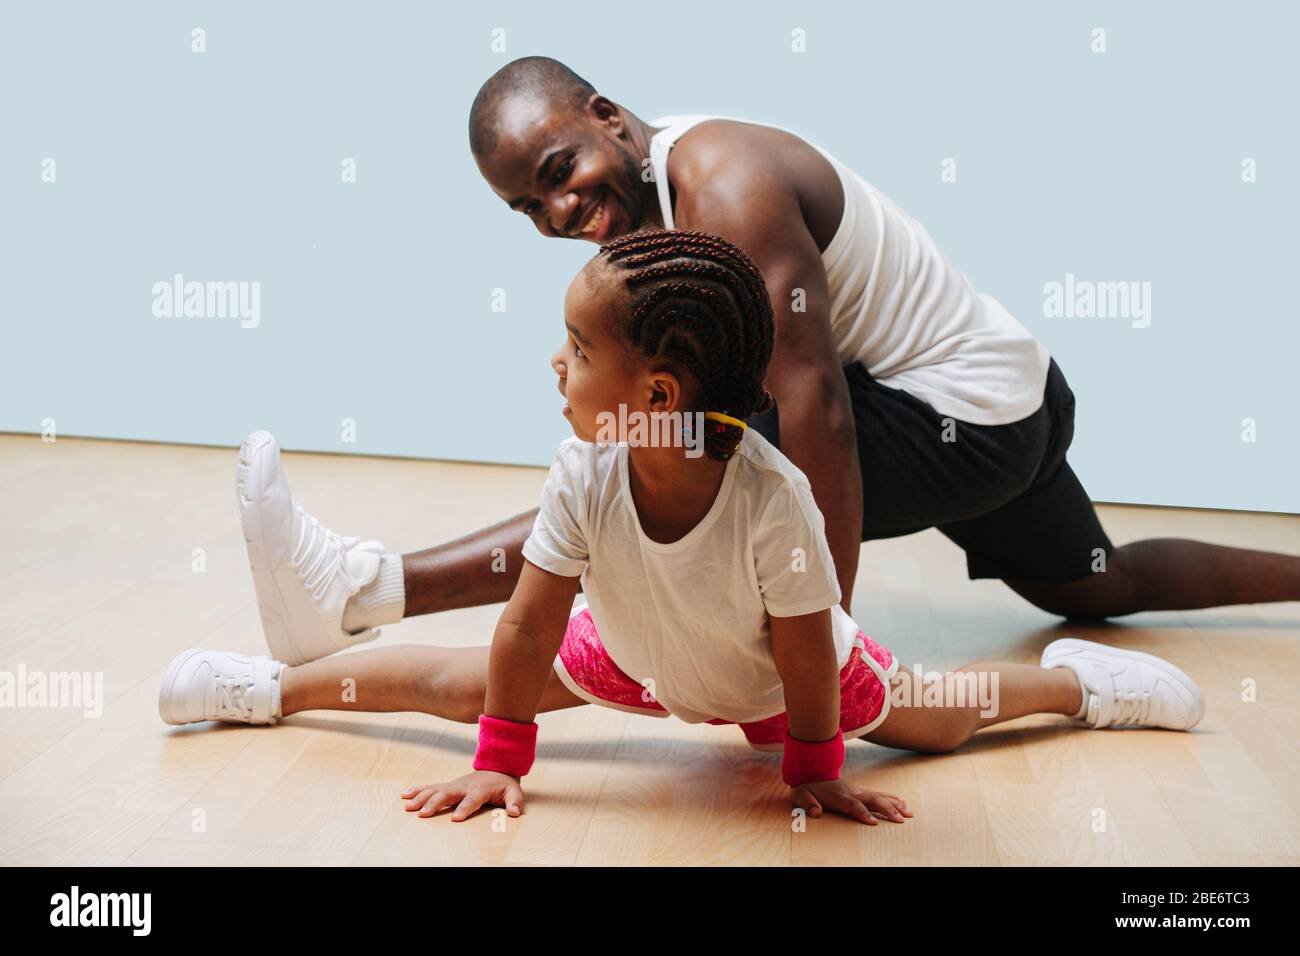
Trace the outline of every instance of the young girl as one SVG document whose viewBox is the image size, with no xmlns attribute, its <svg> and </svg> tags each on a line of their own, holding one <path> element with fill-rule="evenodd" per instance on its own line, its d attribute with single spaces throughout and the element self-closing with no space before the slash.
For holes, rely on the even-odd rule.
<svg viewBox="0 0 1300 956">
<path fill-rule="evenodd" d="M 171 724 L 218 719 L 262 725 L 307 709 L 417 711 L 480 725 L 473 771 L 453 781 L 414 787 L 402 794 L 407 809 L 428 817 L 449 806 L 459 822 L 489 803 L 522 813 L 521 779 L 533 765 L 538 713 L 589 703 L 640 714 L 739 726 L 752 747 L 783 751 L 782 772 L 794 805 L 817 817 L 826 809 L 872 824 L 912 816 L 905 800 L 841 780 L 845 740 L 857 737 L 892 747 L 928 752 L 951 751 L 983 727 L 1035 713 L 1060 713 L 1087 727 L 1140 726 L 1187 730 L 1204 715 L 1203 694 L 1186 674 L 1158 657 L 1068 638 L 1048 644 L 1039 666 L 1003 662 L 970 664 L 952 675 L 983 693 L 915 693 L 891 652 L 862 633 L 845 612 L 820 513 L 802 472 L 743 421 L 772 402 L 763 385 L 774 337 L 772 309 L 761 276 L 740 249 L 708 234 L 673 230 L 630 234 L 603 246 L 566 292 L 564 343 L 551 359 L 574 436 L 562 443 L 550 470 L 518 583 L 487 648 L 403 646 L 374 649 L 289 666 L 273 659 L 191 650 L 173 660 L 160 692 L 160 713 Z M 609 434 L 610 423 L 644 420 L 687 422 L 683 432 L 650 428 L 651 437 L 681 435 L 677 443 Z M 356 702 L 339 700 L 344 678 L 356 681 Z M 580 581 L 586 604 L 574 611 Z"/>
</svg>

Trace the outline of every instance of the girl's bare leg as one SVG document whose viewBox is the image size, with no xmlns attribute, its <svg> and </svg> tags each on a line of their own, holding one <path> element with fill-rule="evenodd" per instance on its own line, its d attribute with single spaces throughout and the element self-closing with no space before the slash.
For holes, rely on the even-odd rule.
<svg viewBox="0 0 1300 956">
<path fill-rule="evenodd" d="M 969 694 L 962 705 L 943 697 L 944 706 L 926 705 L 920 692 L 913 698 L 914 671 L 901 668 L 890 686 L 892 706 L 884 722 L 864 739 L 889 747 L 932 753 L 948 752 L 960 746 L 981 728 L 1032 714 L 1047 713 L 1073 716 L 1081 709 L 1083 689 L 1072 668 L 1062 667 L 1048 669 L 1035 665 L 1005 662 L 976 662 L 957 669 L 955 675 L 969 674 L 982 675 L 982 685 L 991 691 L 988 708 Z M 990 677 L 997 674 L 996 686 Z"/>
<path fill-rule="evenodd" d="M 376 712 L 422 712 L 460 722 L 475 723 L 484 708 L 490 646 L 454 647 L 402 645 L 334 655 L 299 666 L 285 667 L 281 680 L 281 703 L 283 716 L 307 710 L 332 710 Z M 552 670 L 539 707 L 541 713 L 587 703 L 568 690 Z"/>
</svg>

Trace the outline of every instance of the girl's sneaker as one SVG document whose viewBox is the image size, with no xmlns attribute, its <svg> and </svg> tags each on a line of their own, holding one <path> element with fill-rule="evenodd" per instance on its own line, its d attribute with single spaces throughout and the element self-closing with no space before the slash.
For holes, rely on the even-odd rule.
<svg viewBox="0 0 1300 956">
<path fill-rule="evenodd" d="M 1096 729 L 1111 727 L 1151 727 L 1187 731 L 1198 724 L 1205 712 L 1204 695 L 1196 683 L 1179 668 L 1153 655 L 1072 638 L 1052 641 L 1043 651 L 1041 665 L 1046 668 L 1068 667 L 1075 671 L 1083 687 L 1085 705 L 1084 716 L 1074 718 Z"/>
<path fill-rule="evenodd" d="M 176 725 L 205 721 L 221 721 L 260 725 L 274 724 L 281 715 L 280 682 L 284 664 L 266 656 L 245 656 L 191 648 L 177 656 L 168 668 L 160 689 L 159 712 L 165 722 Z"/>
</svg>

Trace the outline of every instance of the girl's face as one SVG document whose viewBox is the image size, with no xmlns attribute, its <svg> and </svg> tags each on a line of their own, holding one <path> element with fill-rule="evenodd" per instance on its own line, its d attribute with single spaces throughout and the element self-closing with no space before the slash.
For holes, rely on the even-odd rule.
<svg viewBox="0 0 1300 956">
<path fill-rule="evenodd" d="M 551 364 L 559 377 L 558 388 L 567 401 L 562 410 L 578 438 L 595 443 L 602 428 L 601 412 L 611 414 L 615 422 L 623 420 L 619 412 L 620 405 L 626 406 L 626 412 L 670 411 L 681 406 L 681 392 L 676 378 L 671 372 L 650 370 L 633 355 L 628 347 L 611 333 L 608 306 L 600 292 L 605 283 L 598 281 L 593 290 L 591 279 L 597 277 L 584 270 L 571 283 L 565 297 L 565 340 L 553 356 Z M 605 429 L 605 440 L 624 440 Z"/>
</svg>

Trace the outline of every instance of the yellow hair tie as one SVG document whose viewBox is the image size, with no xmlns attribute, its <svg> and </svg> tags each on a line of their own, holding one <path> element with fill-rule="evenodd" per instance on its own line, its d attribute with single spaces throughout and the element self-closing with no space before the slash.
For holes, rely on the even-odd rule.
<svg viewBox="0 0 1300 956">
<path fill-rule="evenodd" d="M 738 426 L 743 430 L 747 428 L 747 423 L 744 421 L 719 412 L 710 411 L 705 413 L 704 418 Z"/>
</svg>

